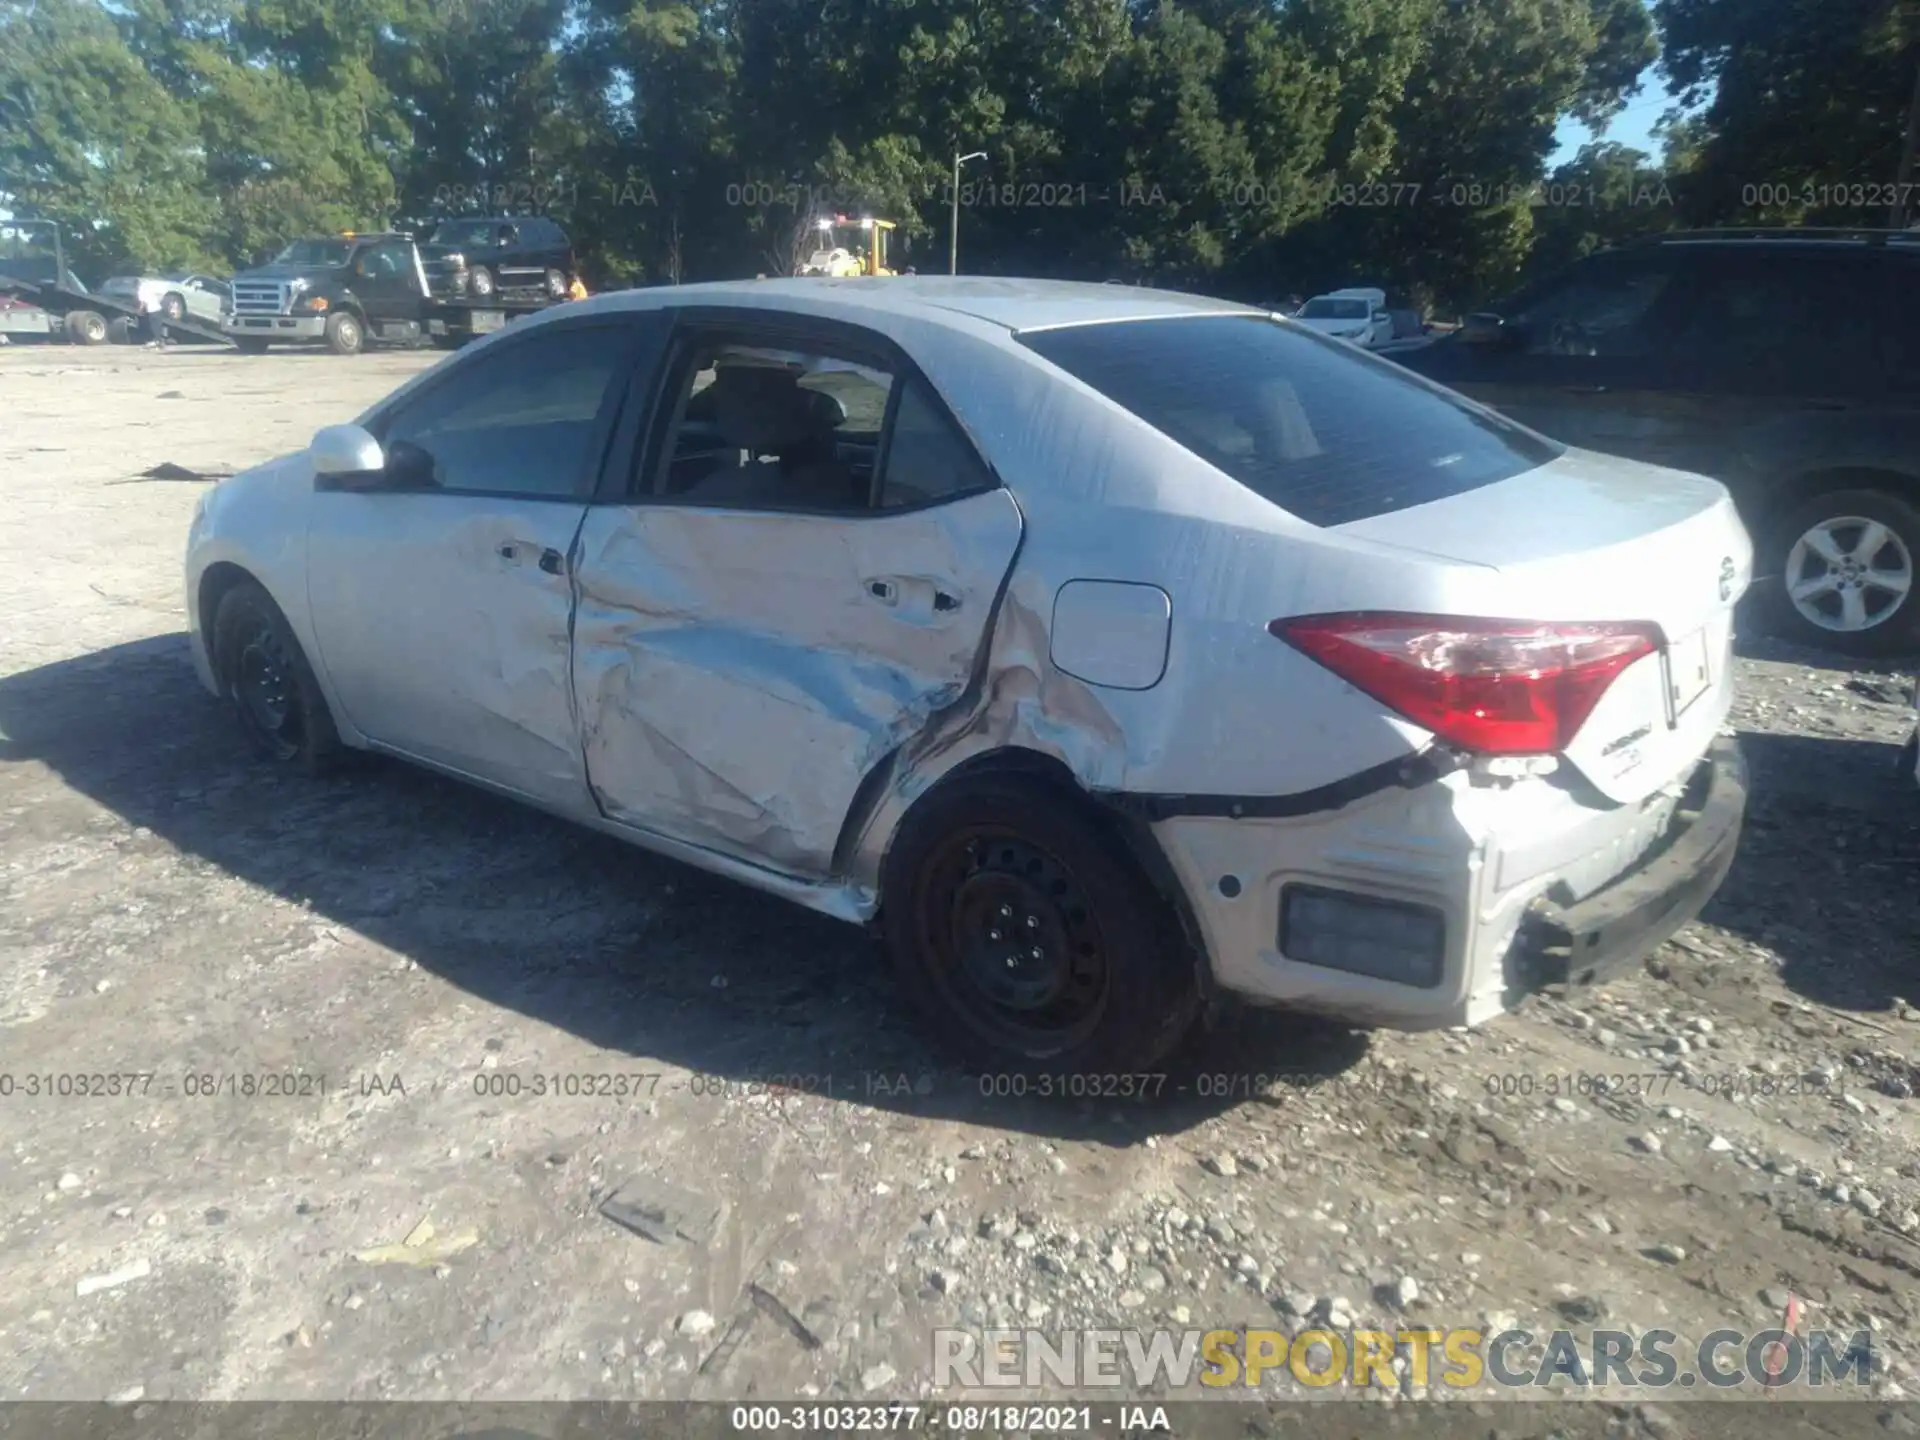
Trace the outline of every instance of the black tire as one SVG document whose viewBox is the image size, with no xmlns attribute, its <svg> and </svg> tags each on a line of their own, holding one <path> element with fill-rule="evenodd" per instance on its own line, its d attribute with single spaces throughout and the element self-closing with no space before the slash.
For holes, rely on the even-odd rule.
<svg viewBox="0 0 1920 1440">
<path fill-rule="evenodd" d="M 234 344 L 241 353 L 249 355 L 261 355 L 267 353 L 269 346 L 269 342 L 263 339 L 245 337 L 235 339 Z"/>
<path fill-rule="evenodd" d="M 358 317 L 348 312 L 340 312 L 329 316 L 325 328 L 325 338 L 328 349 L 336 355 L 352 355 L 360 353 L 365 344 L 365 331 Z"/>
<path fill-rule="evenodd" d="M 470 268 L 468 285 L 469 293 L 478 298 L 490 298 L 495 292 L 495 281 L 492 272 L 484 266 Z"/>
<path fill-rule="evenodd" d="M 89 346 L 105 343 L 109 337 L 109 329 L 106 319 L 99 313 L 88 310 L 76 310 L 67 315 L 64 322 L 65 335 L 71 343 Z"/>
<path fill-rule="evenodd" d="M 261 586 L 251 580 L 238 582 L 220 599 L 211 634 L 215 673 L 251 745 L 268 761 L 316 776 L 335 770 L 344 752 L 326 702 L 300 644 L 278 606 Z"/>
<path fill-rule="evenodd" d="M 988 775 L 935 790 L 910 812 L 887 856 L 882 878 L 882 932 L 902 988 L 958 1059 L 986 1073 L 1136 1073 L 1151 1068 L 1185 1037 L 1201 1007 L 1196 961 L 1169 904 L 1159 896 L 1123 841 L 1083 799 L 1039 780 Z M 1016 933 L 1040 961 L 1029 970 L 1010 942 Z"/>
<path fill-rule="evenodd" d="M 123 345 L 135 343 L 136 334 L 132 320 L 128 317 L 120 316 L 109 321 L 109 341 L 114 344 Z"/>
<path fill-rule="evenodd" d="M 1758 572 L 1767 578 L 1761 600 L 1769 630 L 1784 640 L 1859 657 L 1883 657 L 1920 649 L 1920 511 L 1911 500 L 1884 491 L 1861 488 L 1829 491 L 1800 504 L 1770 528 Z M 1868 582 L 1865 575 L 1905 576 L 1904 592 Z M 1886 537 L 1871 556 L 1857 552 L 1873 542 L 1865 527 L 1882 526 Z M 1844 557 L 1840 564 L 1830 563 L 1811 539 L 1823 534 L 1830 548 Z M 1802 587 L 1799 603 L 1793 598 L 1795 586 Z M 1825 618 L 1823 625 L 1805 610 Z"/>
<path fill-rule="evenodd" d="M 167 322 L 176 324 L 185 319 L 187 311 L 186 304 L 183 296 L 176 292 L 170 292 L 162 298 L 161 311 Z"/>
<path fill-rule="evenodd" d="M 464 347 L 469 341 L 469 336 L 455 334 L 431 336 L 433 346 L 439 350 L 448 351 L 457 350 Z"/>
</svg>

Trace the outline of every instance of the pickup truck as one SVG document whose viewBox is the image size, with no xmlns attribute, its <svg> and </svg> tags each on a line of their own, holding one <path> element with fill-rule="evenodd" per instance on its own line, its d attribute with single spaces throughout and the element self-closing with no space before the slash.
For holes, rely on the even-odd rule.
<svg viewBox="0 0 1920 1440">
<path fill-rule="evenodd" d="M 510 317 L 551 304 L 545 296 L 514 300 L 470 297 L 466 264 L 451 246 L 416 245 L 410 236 L 396 231 L 303 238 L 290 243 L 268 264 L 236 274 L 231 281 L 232 305 L 223 325 L 227 335 L 241 350 L 258 354 L 274 344 L 323 344 L 336 354 L 358 354 L 369 342 L 434 343 L 448 349 L 503 326 Z"/>
</svg>

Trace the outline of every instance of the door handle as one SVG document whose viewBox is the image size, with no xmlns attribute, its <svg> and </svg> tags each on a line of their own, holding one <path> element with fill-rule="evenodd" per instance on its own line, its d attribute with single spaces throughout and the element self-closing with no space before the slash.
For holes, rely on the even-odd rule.
<svg viewBox="0 0 1920 1440">
<path fill-rule="evenodd" d="M 875 579 L 867 582 L 867 589 L 870 596 L 884 604 L 891 605 L 896 604 L 898 597 L 898 589 L 894 583 L 887 580 Z"/>
<path fill-rule="evenodd" d="M 541 552 L 538 563 L 541 570 L 550 575 L 559 575 L 564 567 L 564 557 L 557 549 L 547 548 Z"/>
</svg>

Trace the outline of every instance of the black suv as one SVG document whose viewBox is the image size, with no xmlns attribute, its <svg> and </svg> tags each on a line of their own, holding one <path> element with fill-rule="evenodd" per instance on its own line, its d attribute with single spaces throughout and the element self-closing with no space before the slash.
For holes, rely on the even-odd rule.
<svg viewBox="0 0 1920 1440">
<path fill-rule="evenodd" d="M 540 216 L 447 219 L 439 222 L 426 243 L 463 256 L 471 295 L 484 298 L 508 289 L 542 288 L 551 299 L 565 298 L 575 262 L 569 238 L 556 222 Z"/>
<path fill-rule="evenodd" d="M 1579 261 L 1432 344 L 1392 351 L 1390 359 L 1471 396 L 1564 443 L 1719 478 L 1730 489 L 1755 540 L 1755 602 L 1777 635 L 1857 655 L 1888 655 L 1920 646 L 1920 231 L 1683 231 Z"/>
</svg>

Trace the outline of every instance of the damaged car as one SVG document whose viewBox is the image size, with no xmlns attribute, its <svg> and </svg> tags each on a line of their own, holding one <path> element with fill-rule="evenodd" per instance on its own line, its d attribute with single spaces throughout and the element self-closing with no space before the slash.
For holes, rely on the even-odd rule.
<svg viewBox="0 0 1920 1440">
<path fill-rule="evenodd" d="M 528 318 L 419 374 L 358 418 L 209 491 L 191 522 L 185 580 L 195 667 L 262 754 L 312 772 L 363 748 L 434 768 L 875 932 L 937 1038 L 979 1066 L 1118 1077 L 1156 1065 L 1223 996 L 1406 1030 L 1482 1023 L 1545 987 L 1589 983 L 1637 962 L 1700 912 L 1731 865 L 1745 807 L 1745 769 L 1722 729 L 1731 699 L 1731 620 L 1751 574 L 1752 548 L 1722 485 L 1564 446 L 1358 349 L 1246 306 L 1125 286 L 917 277 L 729 283 L 619 292 Z"/>
</svg>

